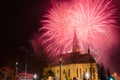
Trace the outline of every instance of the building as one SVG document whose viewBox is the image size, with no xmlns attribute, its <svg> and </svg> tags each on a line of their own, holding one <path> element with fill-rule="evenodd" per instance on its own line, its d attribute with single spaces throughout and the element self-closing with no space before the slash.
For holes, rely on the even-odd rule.
<svg viewBox="0 0 120 80">
<path fill-rule="evenodd" d="M 90 52 L 90 49 L 88 49 L 87 53 L 83 54 L 80 54 L 80 48 L 78 44 L 79 42 L 77 38 L 75 28 L 74 31 L 73 46 L 72 52 L 67 54 L 63 54 L 55 56 L 52 63 L 48 64 L 50 65 L 44 69 L 44 74 L 48 80 L 50 80 L 54 78 L 56 80 L 71 80 L 75 77 L 79 80 L 98 80 L 98 76 L 97 65 L 95 61 Z"/>
<path fill-rule="evenodd" d="M 83 79 L 87 80 L 85 79 L 89 80 L 87 79 L 92 80 L 98 80 L 98 77 L 97 66 L 94 59 L 93 60 L 92 56 L 88 53 L 82 55 L 78 53 L 71 53 L 67 54 L 63 54 L 59 56 L 55 57 L 54 63 L 51 63 L 51 65 L 49 67 L 45 68 L 44 73 L 48 73 L 44 75 L 47 75 L 47 77 L 50 76 L 57 78 L 59 80 L 60 80 L 60 76 L 61 76 L 61 80 L 70 80 L 74 78 L 75 77 L 79 79 L 77 80 L 83 80 Z"/>
</svg>

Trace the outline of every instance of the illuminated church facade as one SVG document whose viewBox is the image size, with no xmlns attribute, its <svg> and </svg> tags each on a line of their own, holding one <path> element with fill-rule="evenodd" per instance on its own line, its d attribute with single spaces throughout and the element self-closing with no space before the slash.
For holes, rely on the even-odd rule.
<svg viewBox="0 0 120 80">
<path fill-rule="evenodd" d="M 83 79 L 88 80 L 98 80 L 97 63 L 96 65 L 95 61 L 89 53 L 81 55 L 82 54 L 76 53 L 71 53 L 67 54 L 62 54 L 61 57 L 61 61 L 60 63 L 60 58 L 58 57 L 55 59 L 54 64 L 53 64 L 50 66 L 46 68 L 45 68 L 44 72 L 47 73 L 50 71 L 52 72 L 52 75 L 50 75 L 56 78 L 58 79 L 56 80 L 60 80 L 60 74 L 61 76 L 61 80 L 70 80 L 74 78 L 75 77 L 79 80 L 85 80 Z M 61 69 L 61 74 L 60 72 Z"/>
<path fill-rule="evenodd" d="M 90 49 L 88 49 L 87 53 L 83 54 L 80 54 L 80 52 L 78 44 L 77 37 L 75 31 L 74 32 L 73 47 L 73 49 L 71 53 L 58 55 L 59 56 L 54 57 L 54 59 L 52 63 L 50 63 L 50 65 L 44 69 L 44 76 L 45 74 L 47 78 L 45 79 L 48 80 L 73 80 L 74 77 L 78 79 L 76 80 L 98 80 L 98 74 L 97 65 L 94 59 L 91 54 Z M 53 77 L 50 77 L 51 76 Z"/>
</svg>

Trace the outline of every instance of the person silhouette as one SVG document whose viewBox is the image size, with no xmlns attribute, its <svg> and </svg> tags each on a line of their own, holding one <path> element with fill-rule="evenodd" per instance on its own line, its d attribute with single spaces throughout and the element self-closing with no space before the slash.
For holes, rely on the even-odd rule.
<svg viewBox="0 0 120 80">
<path fill-rule="evenodd" d="M 74 76 L 73 80 L 77 80 L 76 76 L 75 78 Z"/>
</svg>

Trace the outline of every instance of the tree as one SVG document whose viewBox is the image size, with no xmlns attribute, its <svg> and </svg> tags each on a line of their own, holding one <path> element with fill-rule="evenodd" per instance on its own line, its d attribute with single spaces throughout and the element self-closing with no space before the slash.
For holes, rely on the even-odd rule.
<svg viewBox="0 0 120 80">
<path fill-rule="evenodd" d="M 99 73 L 99 78 L 102 80 L 107 80 L 105 70 L 103 65 L 99 68 L 98 75 Z"/>
<path fill-rule="evenodd" d="M 110 71 L 111 70 L 107 69 L 107 77 L 109 80 L 110 75 L 111 77 Z"/>
</svg>

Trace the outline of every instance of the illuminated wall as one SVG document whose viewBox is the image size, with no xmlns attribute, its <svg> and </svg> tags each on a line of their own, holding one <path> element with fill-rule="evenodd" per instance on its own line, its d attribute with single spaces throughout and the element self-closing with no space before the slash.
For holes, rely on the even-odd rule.
<svg viewBox="0 0 120 80">
<path fill-rule="evenodd" d="M 90 80 L 90 75 L 92 75 L 91 79 L 92 77 L 92 80 L 98 80 L 98 76 L 96 63 L 79 63 L 77 64 L 70 64 L 62 65 L 62 67 L 61 71 L 62 79 L 60 80 L 71 80 L 75 77 L 79 79 L 77 80 L 83 80 L 84 77 Z M 55 74 L 53 75 L 59 80 L 60 76 L 60 66 L 51 66 L 53 67 L 49 67 L 45 69 L 46 73 L 49 69 L 50 70 Z"/>
</svg>

